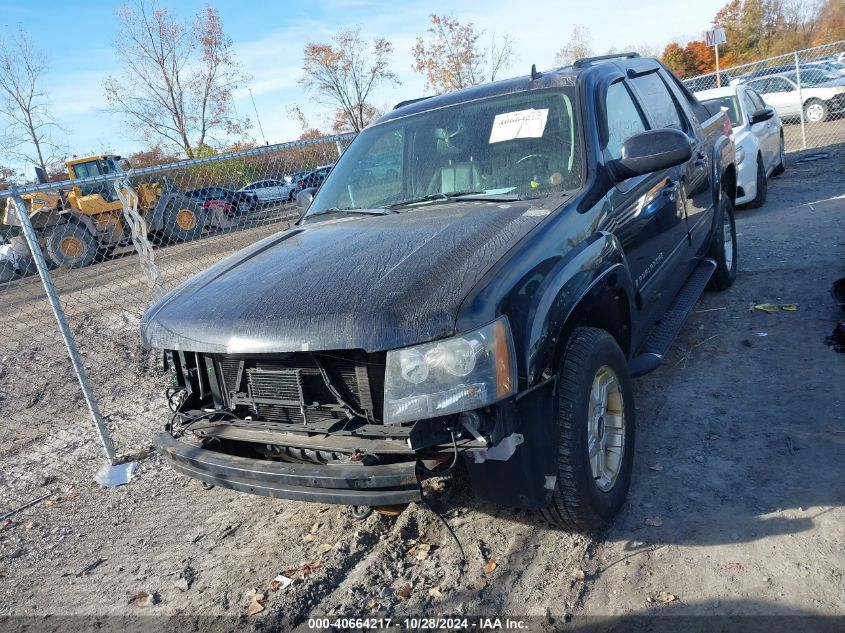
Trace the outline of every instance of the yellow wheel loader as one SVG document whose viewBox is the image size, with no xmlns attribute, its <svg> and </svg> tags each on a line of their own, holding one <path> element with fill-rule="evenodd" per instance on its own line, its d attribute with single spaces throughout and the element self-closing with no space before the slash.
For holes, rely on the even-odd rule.
<svg viewBox="0 0 845 633">
<path fill-rule="evenodd" d="M 68 191 L 39 192 L 20 196 L 29 206 L 29 215 L 49 260 L 58 267 L 76 268 L 86 266 L 107 256 L 116 246 L 129 243 L 131 236 L 122 214 L 122 205 L 114 188 L 112 180 L 98 183 L 75 185 Z M 139 199 L 138 210 L 145 220 L 150 238 L 159 243 L 188 241 L 198 238 L 208 227 L 225 228 L 231 223 L 223 210 L 216 206 L 206 208 L 177 191 L 166 178 L 159 182 L 140 184 L 134 187 Z M 69 180 L 112 174 L 116 177 L 128 169 L 128 163 L 117 155 L 105 154 L 66 161 Z M 19 226 L 12 203 L 8 200 L 3 220 L 4 225 Z M 39 181 L 46 182 L 45 174 L 39 173 Z"/>
</svg>

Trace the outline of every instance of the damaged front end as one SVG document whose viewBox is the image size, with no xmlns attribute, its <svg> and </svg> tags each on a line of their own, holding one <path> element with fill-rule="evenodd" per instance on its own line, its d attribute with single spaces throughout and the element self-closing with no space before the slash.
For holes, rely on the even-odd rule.
<svg viewBox="0 0 845 633">
<path fill-rule="evenodd" d="M 448 473 L 463 454 L 471 469 L 483 468 L 487 462 L 509 460 L 524 439 L 518 430 L 520 415 L 514 398 L 472 410 L 389 424 L 384 423 L 385 376 L 389 363 L 388 352 L 367 353 L 359 350 L 240 355 L 165 351 L 165 361 L 173 382 L 168 394 L 174 414 L 166 432 L 159 435 L 156 443 L 175 470 L 211 484 L 245 492 L 284 499 L 365 506 L 401 504 L 421 499 L 420 481 L 430 476 Z"/>
</svg>

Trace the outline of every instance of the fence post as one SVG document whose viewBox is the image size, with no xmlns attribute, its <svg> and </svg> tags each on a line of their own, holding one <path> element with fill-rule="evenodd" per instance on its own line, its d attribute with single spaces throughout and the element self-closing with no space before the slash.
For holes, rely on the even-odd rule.
<svg viewBox="0 0 845 633">
<path fill-rule="evenodd" d="M 799 58 L 798 51 L 794 52 L 794 56 L 796 71 L 796 81 L 798 89 L 798 95 L 800 114 L 800 118 L 802 138 L 802 149 L 807 149 L 806 135 L 804 111 L 804 105 L 802 93 L 802 89 Z"/>
<path fill-rule="evenodd" d="M 12 189 L 12 199 L 17 217 L 46 293 L 83 394 L 108 462 L 106 468 L 110 473 L 103 469 L 98 473 L 97 480 L 104 485 L 112 486 L 128 483 L 134 469 L 134 464 L 117 465 L 117 459 L 113 442 L 109 434 L 98 405 L 88 376 L 54 286 L 36 234 L 30 220 L 26 206 L 16 189 Z"/>
</svg>

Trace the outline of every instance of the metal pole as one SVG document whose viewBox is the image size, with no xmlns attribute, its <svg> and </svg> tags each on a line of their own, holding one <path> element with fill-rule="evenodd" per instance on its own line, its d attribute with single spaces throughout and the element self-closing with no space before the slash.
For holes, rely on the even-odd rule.
<svg viewBox="0 0 845 633">
<path fill-rule="evenodd" d="M 343 152 L 343 148 L 340 142 L 340 140 L 336 140 L 335 143 L 338 154 L 338 158 L 339 157 L 341 156 Z"/>
<path fill-rule="evenodd" d="M 48 268 L 35 232 L 33 228 L 25 205 L 16 189 L 12 189 L 12 197 L 20 225 L 34 261 L 58 325 L 62 337 L 70 358 L 107 459 L 110 465 L 114 466 L 116 462 L 116 457 L 114 445 L 109 435 L 94 395 L 90 381 L 80 356 L 60 302 L 50 276 Z"/>
<path fill-rule="evenodd" d="M 715 46 L 715 51 L 716 73 L 716 77 L 717 87 L 721 87 L 720 73 L 719 70 L 720 66 L 719 59 L 719 47 L 718 42 Z"/>
<path fill-rule="evenodd" d="M 798 95 L 800 114 L 800 118 L 802 138 L 802 149 L 807 149 L 806 135 L 804 111 L 804 105 L 802 93 L 800 70 L 800 66 L 798 53 L 797 50 L 794 54 L 795 65 L 796 69 L 796 78 L 798 90 Z"/>
</svg>

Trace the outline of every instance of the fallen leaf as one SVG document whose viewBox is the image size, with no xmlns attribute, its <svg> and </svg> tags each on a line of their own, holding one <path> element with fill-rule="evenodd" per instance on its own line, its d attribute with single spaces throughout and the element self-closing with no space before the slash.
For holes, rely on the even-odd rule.
<svg viewBox="0 0 845 633">
<path fill-rule="evenodd" d="M 649 466 L 649 469 L 653 471 L 663 471 L 663 466 L 660 464 L 654 464 Z"/>
<path fill-rule="evenodd" d="M 248 596 L 249 602 L 245 610 L 247 615 L 255 615 L 265 610 L 263 603 L 266 598 L 266 594 L 262 591 L 253 590 Z"/>
<path fill-rule="evenodd" d="M 65 499 L 69 501 L 77 498 L 81 495 L 80 494 L 79 492 L 71 492 L 65 495 Z"/>
<path fill-rule="evenodd" d="M 11 518 L 6 518 L 0 525 L 0 530 L 4 530 L 11 527 L 16 524 L 14 522 Z"/>
<path fill-rule="evenodd" d="M 303 536 L 303 542 L 307 543 L 311 542 L 315 540 L 315 535 L 309 532 Z"/>
<path fill-rule="evenodd" d="M 487 587 L 488 585 L 487 581 L 483 579 L 477 579 L 477 580 L 473 582 L 472 586 L 475 590 L 480 591 Z"/>
<path fill-rule="evenodd" d="M 428 590 L 428 595 L 433 598 L 441 598 L 443 595 L 441 591 L 436 587 L 433 587 Z"/>
<path fill-rule="evenodd" d="M 35 526 L 34 522 L 30 521 L 25 526 L 25 527 L 27 530 L 31 529 Z"/>
<path fill-rule="evenodd" d="M 753 306 L 753 310 L 763 311 L 769 313 L 774 313 L 778 312 L 778 306 L 774 304 L 769 304 L 763 303 L 765 304 L 760 304 Z"/>
<path fill-rule="evenodd" d="M 655 527 L 659 527 L 663 525 L 662 519 L 658 516 L 654 517 L 650 517 L 645 519 L 644 523 L 648 526 Z"/>
<path fill-rule="evenodd" d="M 406 599 L 410 597 L 412 589 L 411 585 L 406 583 L 397 589 L 396 594 L 399 598 Z"/>
<path fill-rule="evenodd" d="M 333 549 L 333 545 L 328 543 L 322 543 L 318 548 L 318 554 L 321 555 L 326 553 L 332 550 Z"/>
<path fill-rule="evenodd" d="M 788 311 L 797 311 L 800 307 L 796 304 L 781 304 L 780 306 L 781 310 Z"/>
<path fill-rule="evenodd" d="M 484 570 L 486 574 L 490 574 L 495 570 L 497 566 L 497 562 L 496 559 L 490 559 L 484 567 Z"/>
<path fill-rule="evenodd" d="M 144 608 L 152 606 L 158 603 L 161 600 L 156 592 L 148 592 L 142 591 L 134 596 L 131 602 L 139 607 Z"/>
<path fill-rule="evenodd" d="M 331 508 L 331 506 L 322 506 L 318 511 L 318 513 L 324 513 L 330 510 Z"/>
<path fill-rule="evenodd" d="M 271 581 L 270 586 L 271 590 L 275 592 L 276 591 L 285 589 L 293 583 L 294 579 L 283 574 L 279 574 Z"/>
<path fill-rule="evenodd" d="M 584 582 L 586 577 L 584 570 L 580 569 L 575 569 L 572 575 L 573 579 L 579 582 Z"/>
<path fill-rule="evenodd" d="M 311 534 L 316 534 L 319 529 L 321 525 L 320 523 L 314 523 L 311 528 L 310 531 Z"/>
<path fill-rule="evenodd" d="M 660 591 L 658 595 L 659 600 L 664 603 L 669 603 L 678 600 L 676 596 L 668 592 L 664 591 Z"/>
</svg>

